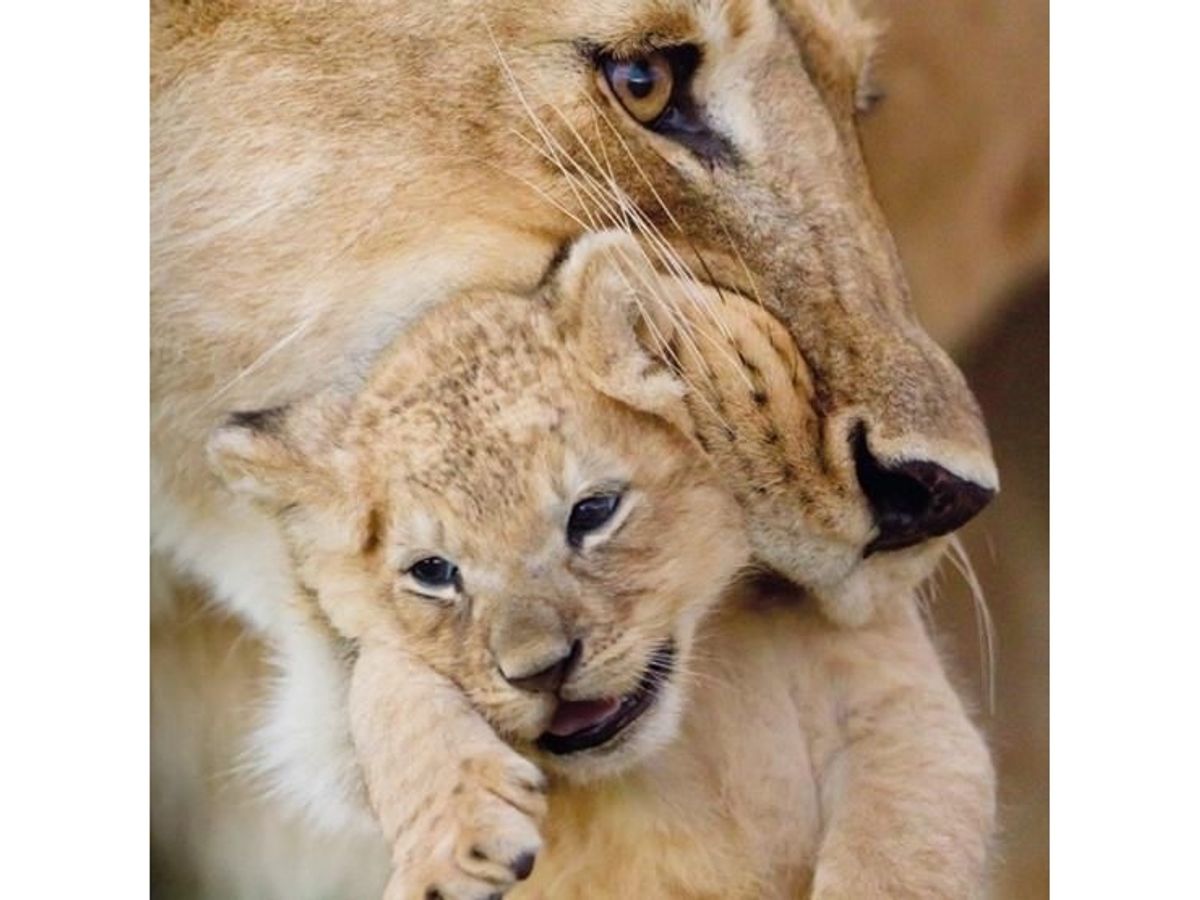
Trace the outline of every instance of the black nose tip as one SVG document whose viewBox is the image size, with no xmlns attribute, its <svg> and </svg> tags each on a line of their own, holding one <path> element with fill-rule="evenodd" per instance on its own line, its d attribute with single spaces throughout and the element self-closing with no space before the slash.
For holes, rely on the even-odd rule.
<svg viewBox="0 0 1200 900">
<path fill-rule="evenodd" d="M 956 530 L 980 512 L 994 496 L 994 490 L 957 476 L 934 462 L 915 460 L 883 466 L 871 453 L 863 430 L 859 429 L 853 438 L 857 479 L 875 515 L 878 533 L 864 550 L 864 557 L 884 551 L 901 549 Z"/>
<path fill-rule="evenodd" d="M 532 693 L 556 693 L 569 676 L 581 653 L 581 642 L 577 639 L 571 645 L 567 653 L 546 667 L 527 675 L 512 677 L 504 675 L 505 679 L 513 686 Z"/>
</svg>

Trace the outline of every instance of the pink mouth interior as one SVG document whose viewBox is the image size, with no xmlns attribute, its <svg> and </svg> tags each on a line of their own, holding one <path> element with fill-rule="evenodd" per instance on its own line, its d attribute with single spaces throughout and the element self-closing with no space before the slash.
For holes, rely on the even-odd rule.
<svg viewBox="0 0 1200 900">
<path fill-rule="evenodd" d="M 596 700 L 565 702 L 560 703 L 550 724 L 547 729 L 548 733 L 558 736 L 568 736 L 600 724 L 616 713 L 622 704 L 620 698 L 609 698 Z"/>
</svg>

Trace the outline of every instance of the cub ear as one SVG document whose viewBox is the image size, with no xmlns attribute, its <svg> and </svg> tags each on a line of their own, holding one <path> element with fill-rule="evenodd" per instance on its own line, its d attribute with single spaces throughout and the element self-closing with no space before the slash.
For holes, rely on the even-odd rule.
<svg viewBox="0 0 1200 900">
<path fill-rule="evenodd" d="M 233 491 L 270 505 L 284 505 L 295 502 L 333 484 L 331 451 L 336 427 L 342 417 L 340 406 L 326 396 L 301 403 L 259 410 L 234 413 L 211 433 L 207 445 L 209 462 L 214 471 Z"/>
<path fill-rule="evenodd" d="M 574 243 L 554 278 L 555 317 L 572 358 L 582 366 L 590 382 L 600 392 L 634 408 L 658 416 L 690 435 L 692 427 L 684 399 L 685 385 L 670 369 L 670 346 L 676 327 L 671 312 L 670 281 L 656 271 L 640 244 L 628 232 L 612 230 L 585 235 Z"/>
</svg>

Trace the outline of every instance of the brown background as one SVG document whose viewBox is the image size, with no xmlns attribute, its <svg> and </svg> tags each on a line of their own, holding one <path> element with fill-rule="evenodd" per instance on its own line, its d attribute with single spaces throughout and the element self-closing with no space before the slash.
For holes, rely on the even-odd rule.
<svg viewBox="0 0 1200 900">
<path fill-rule="evenodd" d="M 945 565 L 933 611 L 948 662 L 994 748 L 1000 776 L 1001 832 L 995 860 L 993 897 L 1015 900 L 1048 896 L 1049 867 L 1048 844 L 1048 313 L 1049 291 L 1048 200 L 1048 12 L 1046 0 L 883 0 L 876 4 L 890 24 L 877 73 L 887 98 L 864 124 L 864 144 L 881 203 L 891 220 L 922 320 L 962 365 L 988 419 L 1003 486 L 997 501 L 964 531 L 964 539 L 995 621 L 995 710 L 988 714 L 981 689 L 979 644 L 969 591 L 951 567 Z"/>
</svg>

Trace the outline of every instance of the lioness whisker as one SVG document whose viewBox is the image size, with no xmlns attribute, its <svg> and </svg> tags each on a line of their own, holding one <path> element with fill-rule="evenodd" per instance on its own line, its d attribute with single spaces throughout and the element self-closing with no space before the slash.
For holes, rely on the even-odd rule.
<svg viewBox="0 0 1200 900">
<path fill-rule="evenodd" d="M 587 230 L 589 226 L 558 201 L 538 186 L 524 177 L 506 170 L 501 167 L 487 161 L 481 160 L 483 164 L 500 173 L 509 176 L 527 187 L 564 215 L 568 217 L 583 230 Z"/>
<path fill-rule="evenodd" d="M 204 412 L 238 385 L 265 365 L 277 354 L 304 334 L 321 317 L 321 310 L 317 310 L 307 316 L 291 331 L 278 340 L 246 366 L 239 370 L 237 374 L 216 391 L 197 409 L 196 414 Z"/>
<path fill-rule="evenodd" d="M 981 677 L 985 699 L 989 715 L 995 715 L 995 639 L 993 622 L 983 589 L 969 556 L 959 536 L 955 534 L 949 537 L 949 550 L 946 557 L 964 580 L 969 590 L 973 606 L 981 658 Z"/>
<path fill-rule="evenodd" d="M 575 199 L 583 215 L 588 219 L 588 224 L 583 224 L 574 214 L 568 214 L 573 220 L 582 225 L 585 230 L 596 230 L 599 226 L 596 219 L 593 215 L 594 210 L 585 200 L 579 189 L 580 185 L 577 179 L 566 167 L 552 150 L 540 147 L 517 129 L 509 129 L 511 133 L 528 146 L 536 153 L 556 168 L 565 180 Z M 547 137 L 539 132 L 544 144 L 550 147 Z"/>
<path fill-rule="evenodd" d="M 727 339 L 732 337 L 724 322 L 709 310 L 692 292 L 692 285 L 700 283 L 694 274 L 654 222 L 647 217 L 632 201 L 616 181 L 611 162 L 604 153 L 608 162 L 607 177 L 613 197 L 637 221 L 644 236 L 656 246 L 661 260 L 667 267 L 685 286 L 685 292 L 690 294 L 689 298 L 703 307 Z M 636 169 L 675 228 L 682 237 L 686 234 L 632 154 L 623 137 L 591 97 L 586 97 L 593 113 L 592 120 L 598 130 L 600 120 L 607 124 L 635 165 Z M 554 105 L 550 104 L 601 172 L 605 171 L 573 124 Z M 602 150 L 604 142 L 598 141 Z M 689 242 L 695 253 L 695 247 Z"/>
<path fill-rule="evenodd" d="M 616 202 L 627 232 L 631 220 L 639 232 L 648 240 L 661 262 L 677 277 L 686 293 L 690 293 L 693 304 L 701 307 L 724 329 L 723 325 L 703 299 L 694 292 L 697 280 L 652 222 L 648 220 L 616 182 L 610 170 L 608 174 L 607 197 L 605 186 L 562 146 L 536 114 L 516 84 L 509 82 L 519 94 L 524 108 L 549 150 L 543 151 L 522 135 L 517 134 L 544 157 L 553 162 L 567 179 L 580 203 L 584 205 L 576 187 L 576 179 L 566 168 L 559 157 L 565 157 L 582 179 L 582 186 L 593 199 L 603 206 L 613 225 L 622 224 L 610 203 Z M 692 332 L 699 331 L 712 346 L 715 352 L 725 355 L 730 363 L 735 361 L 727 343 L 714 338 L 690 319 L 679 315 L 671 298 L 664 296 L 662 308 L 673 318 L 680 333 L 691 342 Z M 577 130 L 554 104 L 546 102 L 565 124 L 603 175 L 603 168 Z M 748 376 L 734 367 L 750 387 Z M 634 291 L 635 299 L 641 300 Z"/>
<path fill-rule="evenodd" d="M 619 266 L 617 270 L 637 304 L 645 322 L 662 348 L 669 348 L 670 344 L 661 333 L 654 321 L 654 316 L 647 311 L 639 293 L 630 282 L 624 268 Z M 676 359 L 681 375 L 692 397 L 703 405 L 714 418 L 727 427 L 731 424 L 725 419 L 724 415 L 703 390 L 696 390 L 697 385 L 691 383 L 690 379 L 682 365 L 682 360 Z M 702 355 L 690 329 L 677 319 L 680 315 L 668 300 L 660 305 L 675 321 L 677 331 L 688 344 L 692 352 L 698 356 Z M 622 253 L 622 257 L 638 279 L 645 285 L 646 278 L 640 266 L 633 265 Z M 643 245 L 637 244 L 638 250 L 648 262 Z M 658 296 L 655 287 L 647 285 L 652 297 Z"/>
<path fill-rule="evenodd" d="M 661 196 L 633 153 L 624 137 L 608 117 L 606 112 L 599 107 L 593 98 L 585 95 L 585 99 L 589 102 L 593 109 L 607 125 L 629 158 L 631 163 L 670 222 L 679 233 L 683 234 L 684 230 Z"/>
<path fill-rule="evenodd" d="M 737 244 L 734 240 L 727 226 L 723 220 L 717 220 L 730 248 L 733 252 L 751 288 L 754 298 L 760 307 L 766 309 L 756 281 L 748 265 Z"/>
<path fill-rule="evenodd" d="M 623 230 L 632 233 L 631 222 L 641 230 L 652 226 L 624 194 L 610 174 L 611 195 L 605 197 L 605 186 L 585 169 L 579 162 L 565 150 L 533 110 L 514 78 L 510 78 L 510 86 L 517 94 L 527 115 L 546 147 L 538 147 L 525 135 L 514 129 L 513 133 L 542 157 L 553 164 L 566 179 L 581 208 L 595 231 L 596 222 L 580 191 L 581 186 L 614 225 L 624 225 Z M 662 309 L 670 315 L 683 339 L 692 343 L 694 351 L 700 356 L 699 348 L 693 344 L 692 332 L 696 330 L 679 312 L 670 298 L 664 296 L 652 285 L 646 284 L 652 295 L 662 299 Z M 641 295 L 630 283 L 625 273 L 621 271 L 621 275 L 642 313 L 644 319 L 665 347 L 667 343 L 642 304 Z M 584 179 L 578 180 L 561 160 L 564 156 Z M 621 221 L 609 203 L 614 199 L 618 201 Z M 657 249 L 658 255 L 669 266 L 674 262 Z M 701 392 L 696 394 L 708 406 L 713 406 Z M 719 351 L 722 345 L 705 334 Z M 577 140 L 582 143 L 582 137 L 572 128 Z M 714 407 L 711 412 L 725 422 Z M 557 108 L 553 107 L 560 118 L 565 118 Z M 595 160 L 585 143 L 584 150 Z M 633 271 L 638 271 L 637 266 L 632 266 Z"/>
<path fill-rule="evenodd" d="M 610 199 L 618 205 L 627 229 L 631 220 L 636 226 L 638 231 L 651 244 L 660 260 L 677 279 L 693 304 L 702 308 L 728 341 L 732 336 L 727 326 L 694 289 L 699 283 L 694 274 L 652 221 L 637 206 L 617 182 L 602 142 L 599 142 L 608 166 L 603 165 L 577 128 L 558 107 L 543 97 L 543 101 L 560 119 L 607 183 L 603 185 L 569 153 L 563 152 L 581 175 L 601 193 L 607 188 Z M 588 98 L 593 111 L 593 124 L 599 129 L 599 118 L 606 118 L 597 108 L 595 103 Z M 714 349 L 728 353 L 727 347 L 722 342 L 712 341 Z M 693 330 L 696 324 L 686 321 L 678 324 L 684 329 Z M 682 230 L 668 211 L 668 215 L 682 235 Z M 674 306 L 673 302 L 667 302 L 668 309 Z"/>
<path fill-rule="evenodd" d="M 536 114 L 524 93 L 508 61 L 504 55 L 485 16 L 481 12 L 481 17 L 494 51 L 505 74 L 506 82 L 517 98 L 527 117 L 546 145 L 549 152 L 547 157 L 567 179 L 568 184 L 576 196 L 581 208 L 590 219 L 587 206 L 578 194 L 575 181 L 557 156 L 560 152 L 573 163 L 575 162 L 565 151 Z M 523 139 L 519 132 L 515 132 Z"/>
</svg>

